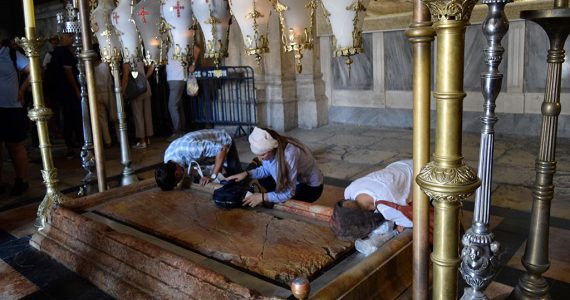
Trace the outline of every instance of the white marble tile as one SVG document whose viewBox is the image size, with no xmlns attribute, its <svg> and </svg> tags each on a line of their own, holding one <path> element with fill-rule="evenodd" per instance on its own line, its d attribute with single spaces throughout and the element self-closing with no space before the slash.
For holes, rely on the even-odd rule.
<svg viewBox="0 0 570 300">
<path fill-rule="evenodd" d="M 405 35 L 403 30 L 384 32 L 385 58 L 384 56 L 386 90 L 412 90 L 412 51 L 410 43 Z"/>
<path fill-rule="evenodd" d="M 349 66 L 345 63 L 346 59 L 345 57 L 336 57 L 331 60 L 332 66 L 334 89 L 343 90 L 373 90 L 373 69 L 374 61 L 372 47 L 372 33 L 366 33 L 362 35 L 363 52 L 357 55 L 351 57 L 353 63 Z"/>
</svg>

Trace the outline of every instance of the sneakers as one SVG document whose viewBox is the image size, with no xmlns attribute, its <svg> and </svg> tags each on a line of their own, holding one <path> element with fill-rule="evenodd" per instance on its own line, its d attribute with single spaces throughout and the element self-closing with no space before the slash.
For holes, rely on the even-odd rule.
<svg viewBox="0 0 570 300">
<path fill-rule="evenodd" d="M 138 143 L 134 145 L 133 148 L 134 149 L 145 149 L 147 148 L 147 144 L 145 143 L 136 142 Z"/>
<path fill-rule="evenodd" d="M 22 179 L 16 177 L 14 185 L 10 193 L 10 196 L 17 196 L 21 195 L 28 190 L 29 186 L 28 182 L 23 182 Z"/>
</svg>

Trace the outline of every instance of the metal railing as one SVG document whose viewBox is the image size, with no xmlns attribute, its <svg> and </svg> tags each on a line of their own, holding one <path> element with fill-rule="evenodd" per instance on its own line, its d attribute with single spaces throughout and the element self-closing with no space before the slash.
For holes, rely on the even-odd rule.
<svg viewBox="0 0 570 300">
<path fill-rule="evenodd" d="M 257 105 L 254 78 L 254 72 L 252 68 L 247 66 L 228 66 L 216 68 L 214 67 L 199 68 L 192 74 L 197 80 L 199 87 L 199 91 L 197 96 L 191 97 L 189 103 L 192 122 L 229 126 L 237 126 L 235 134 L 236 136 L 248 134 L 257 123 Z M 250 129 L 247 132 L 245 128 Z"/>
</svg>

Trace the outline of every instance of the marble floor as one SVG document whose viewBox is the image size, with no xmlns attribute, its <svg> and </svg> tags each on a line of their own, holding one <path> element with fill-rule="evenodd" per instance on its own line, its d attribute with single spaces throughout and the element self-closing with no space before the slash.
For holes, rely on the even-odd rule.
<svg viewBox="0 0 570 300">
<path fill-rule="evenodd" d="M 37 208 L 45 193 L 41 177 L 41 159 L 38 150 L 29 151 L 30 189 L 23 196 L 9 197 L 10 184 L 0 197 L 0 299 L 106 299 L 111 297 L 45 255 L 29 246 L 29 240 L 35 229 L 33 225 Z M 496 136 L 492 195 L 491 224 L 497 239 L 504 246 L 503 266 L 495 280 L 486 291 L 490 299 L 504 299 L 511 291 L 524 269 L 520 261 L 523 254 L 528 232 L 532 200 L 531 189 L 534 179 L 534 161 L 538 148 L 538 138 L 511 136 Z M 309 130 L 297 129 L 286 133 L 305 142 L 313 151 L 325 176 L 325 184 L 342 189 L 355 179 L 394 161 L 412 157 L 412 130 L 338 125 L 329 125 L 316 129 Z M 556 156 L 558 161 L 555 179 L 555 198 L 552 204 L 550 225 L 550 269 L 544 274 L 550 284 L 553 299 L 562 299 L 570 293 L 570 254 L 567 250 L 570 244 L 570 139 L 558 139 Z M 81 167 L 80 158 L 66 159 L 64 147 L 56 141 L 53 150 L 54 162 L 59 174 L 59 187 L 66 195 L 75 196 L 85 172 Z M 162 161 L 162 154 L 167 145 L 163 137 L 152 138 L 152 143 L 146 150 L 132 150 L 132 164 L 141 180 L 153 177 L 153 166 Z M 122 169 L 119 147 L 115 146 L 105 152 L 106 170 L 110 188 L 118 186 Z M 476 169 L 479 149 L 479 134 L 465 133 L 463 140 L 463 153 L 467 162 Z M 245 136 L 236 140 L 242 162 L 249 162 L 252 158 Z M 467 228 L 471 222 L 473 207 L 473 197 L 464 202 L 463 223 Z M 4 183 L 10 183 L 13 179 L 11 163 L 7 157 L 2 157 L 4 165 L 2 175 Z M 460 295 L 464 285 L 460 279 Z"/>
</svg>

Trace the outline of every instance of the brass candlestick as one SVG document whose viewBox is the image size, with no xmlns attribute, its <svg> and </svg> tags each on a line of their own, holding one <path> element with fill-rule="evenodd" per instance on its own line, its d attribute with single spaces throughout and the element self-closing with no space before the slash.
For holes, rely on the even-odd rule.
<svg viewBox="0 0 570 300">
<path fill-rule="evenodd" d="M 542 104 L 542 124 L 540 136 L 540 144 L 535 166 L 536 170 L 536 178 L 533 187 L 533 204 L 532 208 L 529 234 L 524 255 L 521 262 L 527 271 L 521 278 L 510 297 L 517 299 L 550 299 L 549 286 L 542 274 L 547 271 L 550 265 L 548 251 L 550 211 L 551 204 L 554 194 L 553 178 L 556 170 L 556 164 L 555 155 L 558 117 L 561 111 L 560 98 L 561 76 L 562 66 L 565 57 L 564 44 L 570 32 L 570 11 L 568 7 L 568 0 L 557 0 L 553 9 L 541 10 L 521 11 L 521 18 L 535 22 L 543 28 L 547 34 L 550 41 L 550 46 L 547 57 L 548 64 L 544 100 Z"/>
<path fill-rule="evenodd" d="M 39 147 L 42 159 L 43 167 L 41 171 L 46 189 L 46 194 L 39 206 L 37 213 L 36 225 L 40 231 L 44 228 L 49 219 L 51 210 L 54 206 L 65 202 L 69 199 L 58 191 L 58 178 L 57 170 L 54 166 L 52 155 L 47 123 L 53 113 L 49 108 L 45 107 L 44 102 L 41 76 L 40 51 L 44 41 L 36 36 L 34 8 L 33 0 L 23 0 L 26 38 L 17 39 L 17 43 L 25 50 L 26 54 L 30 61 L 30 79 L 33 97 L 33 107 L 28 114 L 29 118 L 36 123 L 39 140 Z"/>
<path fill-rule="evenodd" d="M 476 190 L 480 183 L 473 168 L 464 163 L 461 151 L 462 143 L 462 120 L 464 91 L 463 86 L 465 30 L 472 10 L 477 0 L 454 0 L 448 1 L 428 0 L 424 2 L 430 9 L 437 37 L 436 90 L 434 94 L 436 101 L 436 140 L 433 161 L 424 167 L 415 179 L 422 189 L 433 201 L 435 207 L 433 252 L 431 257 L 433 264 L 433 299 L 457 299 L 457 280 L 459 261 L 458 249 L 459 243 L 459 219 L 462 201 Z"/>
</svg>

